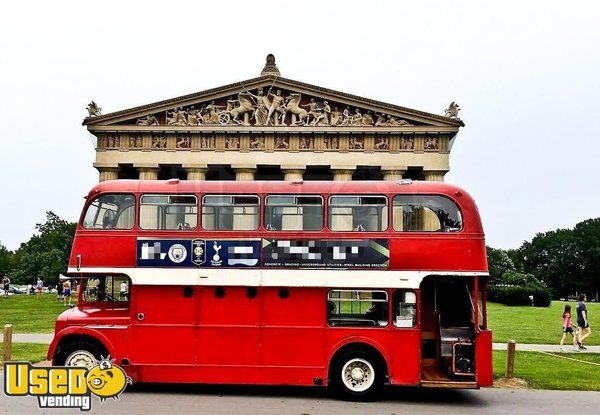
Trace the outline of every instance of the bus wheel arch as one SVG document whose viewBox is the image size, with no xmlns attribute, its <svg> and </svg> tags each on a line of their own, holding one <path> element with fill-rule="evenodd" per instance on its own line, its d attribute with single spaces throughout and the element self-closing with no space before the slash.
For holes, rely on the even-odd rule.
<svg viewBox="0 0 600 415">
<path fill-rule="evenodd" d="M 387 362 L 382 353 L 375 347 L 366 343 L 358 342 L 353 342 L 340 347 L 332 356 L 329 362 L 328 375 L 328 383 L 340 397 L 347 400 L 362 401 L 370 401 L 376 399 L 388 377 L 388 367 Z"/>
<path fill-rule="evenodd" d="M 88 367 L 95 364 L 101 357 L 107 357 L 109 353 L 108 349 L 104 343 L 93 336 L 84 334 L 70 334 L 64 336 L 57 345 L 53 358 L 53 364 L 58 365 L 81 366 Z"/>
</svg>

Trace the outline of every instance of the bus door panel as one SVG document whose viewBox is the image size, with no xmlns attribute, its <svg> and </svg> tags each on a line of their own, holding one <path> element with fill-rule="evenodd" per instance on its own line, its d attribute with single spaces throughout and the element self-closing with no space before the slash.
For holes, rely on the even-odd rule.
<svg viewBox="0 0 600 415">
<path fill-rule="evenodd" d="M 133 287 L 132 294 L 132 325 L 134 344 L 131 348 L 131 364 L 192 365 L 196 362 L 196 322 L 199 287 L 188 287 L 163 285 L 159 286 L 148 286 L 138 285 Z"/>
<path fill-rule="evenodd" d="M 405 289 L 397 289 L 392 292 L 391 322 L 390 327 L 392 337 L 390 343 L 390 383 L 394 384 L 415 385 L 419 383 L 421 368 L 421 347 L 422 335 L 418 317 L 419 313 L 423 313 L 422 308 L 419 312 L 419 302 L 420 296 L 417 290 Z"/>
<path fill-rule="evenodd" d="M 262 296 L 263 311 L 262 316 L 262 323 L 263 343 L 261 357 L 262 364 L 269 366 L 287 366 L 308 367 L 321 367 L 325 365 L 324 331 L 325 325 L 324 290 L 320 288 L 288 288 L 268 287 L 263 289 Z"/>
<path fill-rule="evenodd" d="M 396 329 L 393 334 L 393 338 L 390 344 L 390 366 L 389 371 L 391 384 L 404 385 L 417 385 L 420 379 L 421 363 L 420 351 L 421 343 L 421 337 L 419 329 L 403 329 Z"/>
<path fill-rule="evenodd" d="M 236 366 L 259 365 L 259 359 L 261 339 L 260 330 L 260 309 L 259 292 L 256 287 L 233 287 L 204 287 L 201 294 L 198 327 L 198 364 L 205 365 Z"/>
</svg>

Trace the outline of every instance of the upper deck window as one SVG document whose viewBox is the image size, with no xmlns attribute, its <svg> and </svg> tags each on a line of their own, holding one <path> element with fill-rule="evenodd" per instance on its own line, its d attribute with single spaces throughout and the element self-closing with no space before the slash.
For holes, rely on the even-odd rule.
<svg viewBox="0 0 600 415">
<path fill-rule="evenodd" d="M 422 231 L 445 232 L 453 232 L 460 231 L 463 225 L 461 212 L 456 204 L 448 198 L 443 196 L 427 195 L 396 195 L 393 200 L 393 226 L 396 231 Z"/>
<path fill-rule="evenodd" d="M 202 227 L 206 230 L 255 230 L 259 228 L 260 205 L 259 196 L 249 195 L 207 195 L 203 197 L 202 208 Z"/>
<path fill-rule="evenodd" d="M 329 228 L 334 231 L 382 231 L 386 230 L 388 226 L 387 211 L 387 199 L 383 196 L 331 196 L 329 203 Z"/>
<path fill-rule="evenodd" d="M 300 231 L 305 230 L 314 231 L 323 229 L 323 198 L 319 196 L 289 195 L 272 195 L 266 197 L 265 220 L 265 226 L 267 230 L 288 231 Z"/>
<path fill-rule="evenodd" d="M 140 228 L 151 230 L 193 230 L 197 225 L 197 198 L 193 195 L 143 195 L 141 198 L 140 213 Z"/>
<path fill-rule="evenodd" d="M 135 222 L 135 199 L 133 195 L 125 194 L 106 194 L 98 197 L 88 206 L 82 225 L 87 229 L 132 229 Z"/>
</svg>

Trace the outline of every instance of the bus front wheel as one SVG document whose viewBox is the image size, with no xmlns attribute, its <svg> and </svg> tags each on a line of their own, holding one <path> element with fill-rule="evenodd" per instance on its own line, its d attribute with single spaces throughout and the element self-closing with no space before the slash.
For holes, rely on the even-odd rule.
<svg viewBox="0 0 600 415">
<path fill-rule="evenodd" d="M 336 358 L 332 368 L 331 380 L 332 386 L 340 397 L 345 400 L 364 401 L 370 401 L 376 399 L 382 387 L 384 378 L 383 367 L 378 358 L 366 351 L 349 351 Z"/>
<path fill-rule="evenodd" d="M 107 353 L 103 348 L 91 341 L 84 339 L 79 339 L 60 346 L 60 347 L 56 354 L 56 361 L 57 365 L 84 367 L 89 369 L 96 365 L 101 357 L 106 357 Z"/>
</svg>

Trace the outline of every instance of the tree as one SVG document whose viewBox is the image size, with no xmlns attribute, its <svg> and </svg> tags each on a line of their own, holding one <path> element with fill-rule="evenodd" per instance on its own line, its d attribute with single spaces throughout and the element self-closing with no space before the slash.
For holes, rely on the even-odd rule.
<svg viewBox="0 0 600 415">
<path fill-rule="evenodd" d="M 46 284 L 55 283 L 59 274 L 66 272 L 70 252 L 75 230 L 76 224 L 60 219 L 55 213 L 48 211 L 46 215 L 46 222 L 36 224 L 37 234 L 32 236 L 28 242 L 22 244 L 15 254 L 15 262 L 13 270 L 14 282 L 22 284 L 32 283 L 39 275 Z"/>
<path fill-rule="evenodd" d="M 513 262 L 505 250 L 490 247 L 486 247 L 487 257 L 488 261 L 488 265 L 490 276 L 490 283 L 495 284 L 500 283 L 503 275 L 507 272 L 516 272 L 517 270 Z"/>
<path fill-rule="evenodd" d="M 574 229 L 574 235 L 579 244 L 579 249 L 582 261 L 582 268 L 578 286 L 579 290 L 584 291 L 590 296 L 598 300 L 600 288 L 600 218 L 585 220 L 577 224 Z"/>
<path fill-rule="evenodd" d="M 0 243 L 0 279 L 6 274 L 10 274 L 12 267 L 12 261 L 13 253 L 10 251 Z"/>
</svg>

